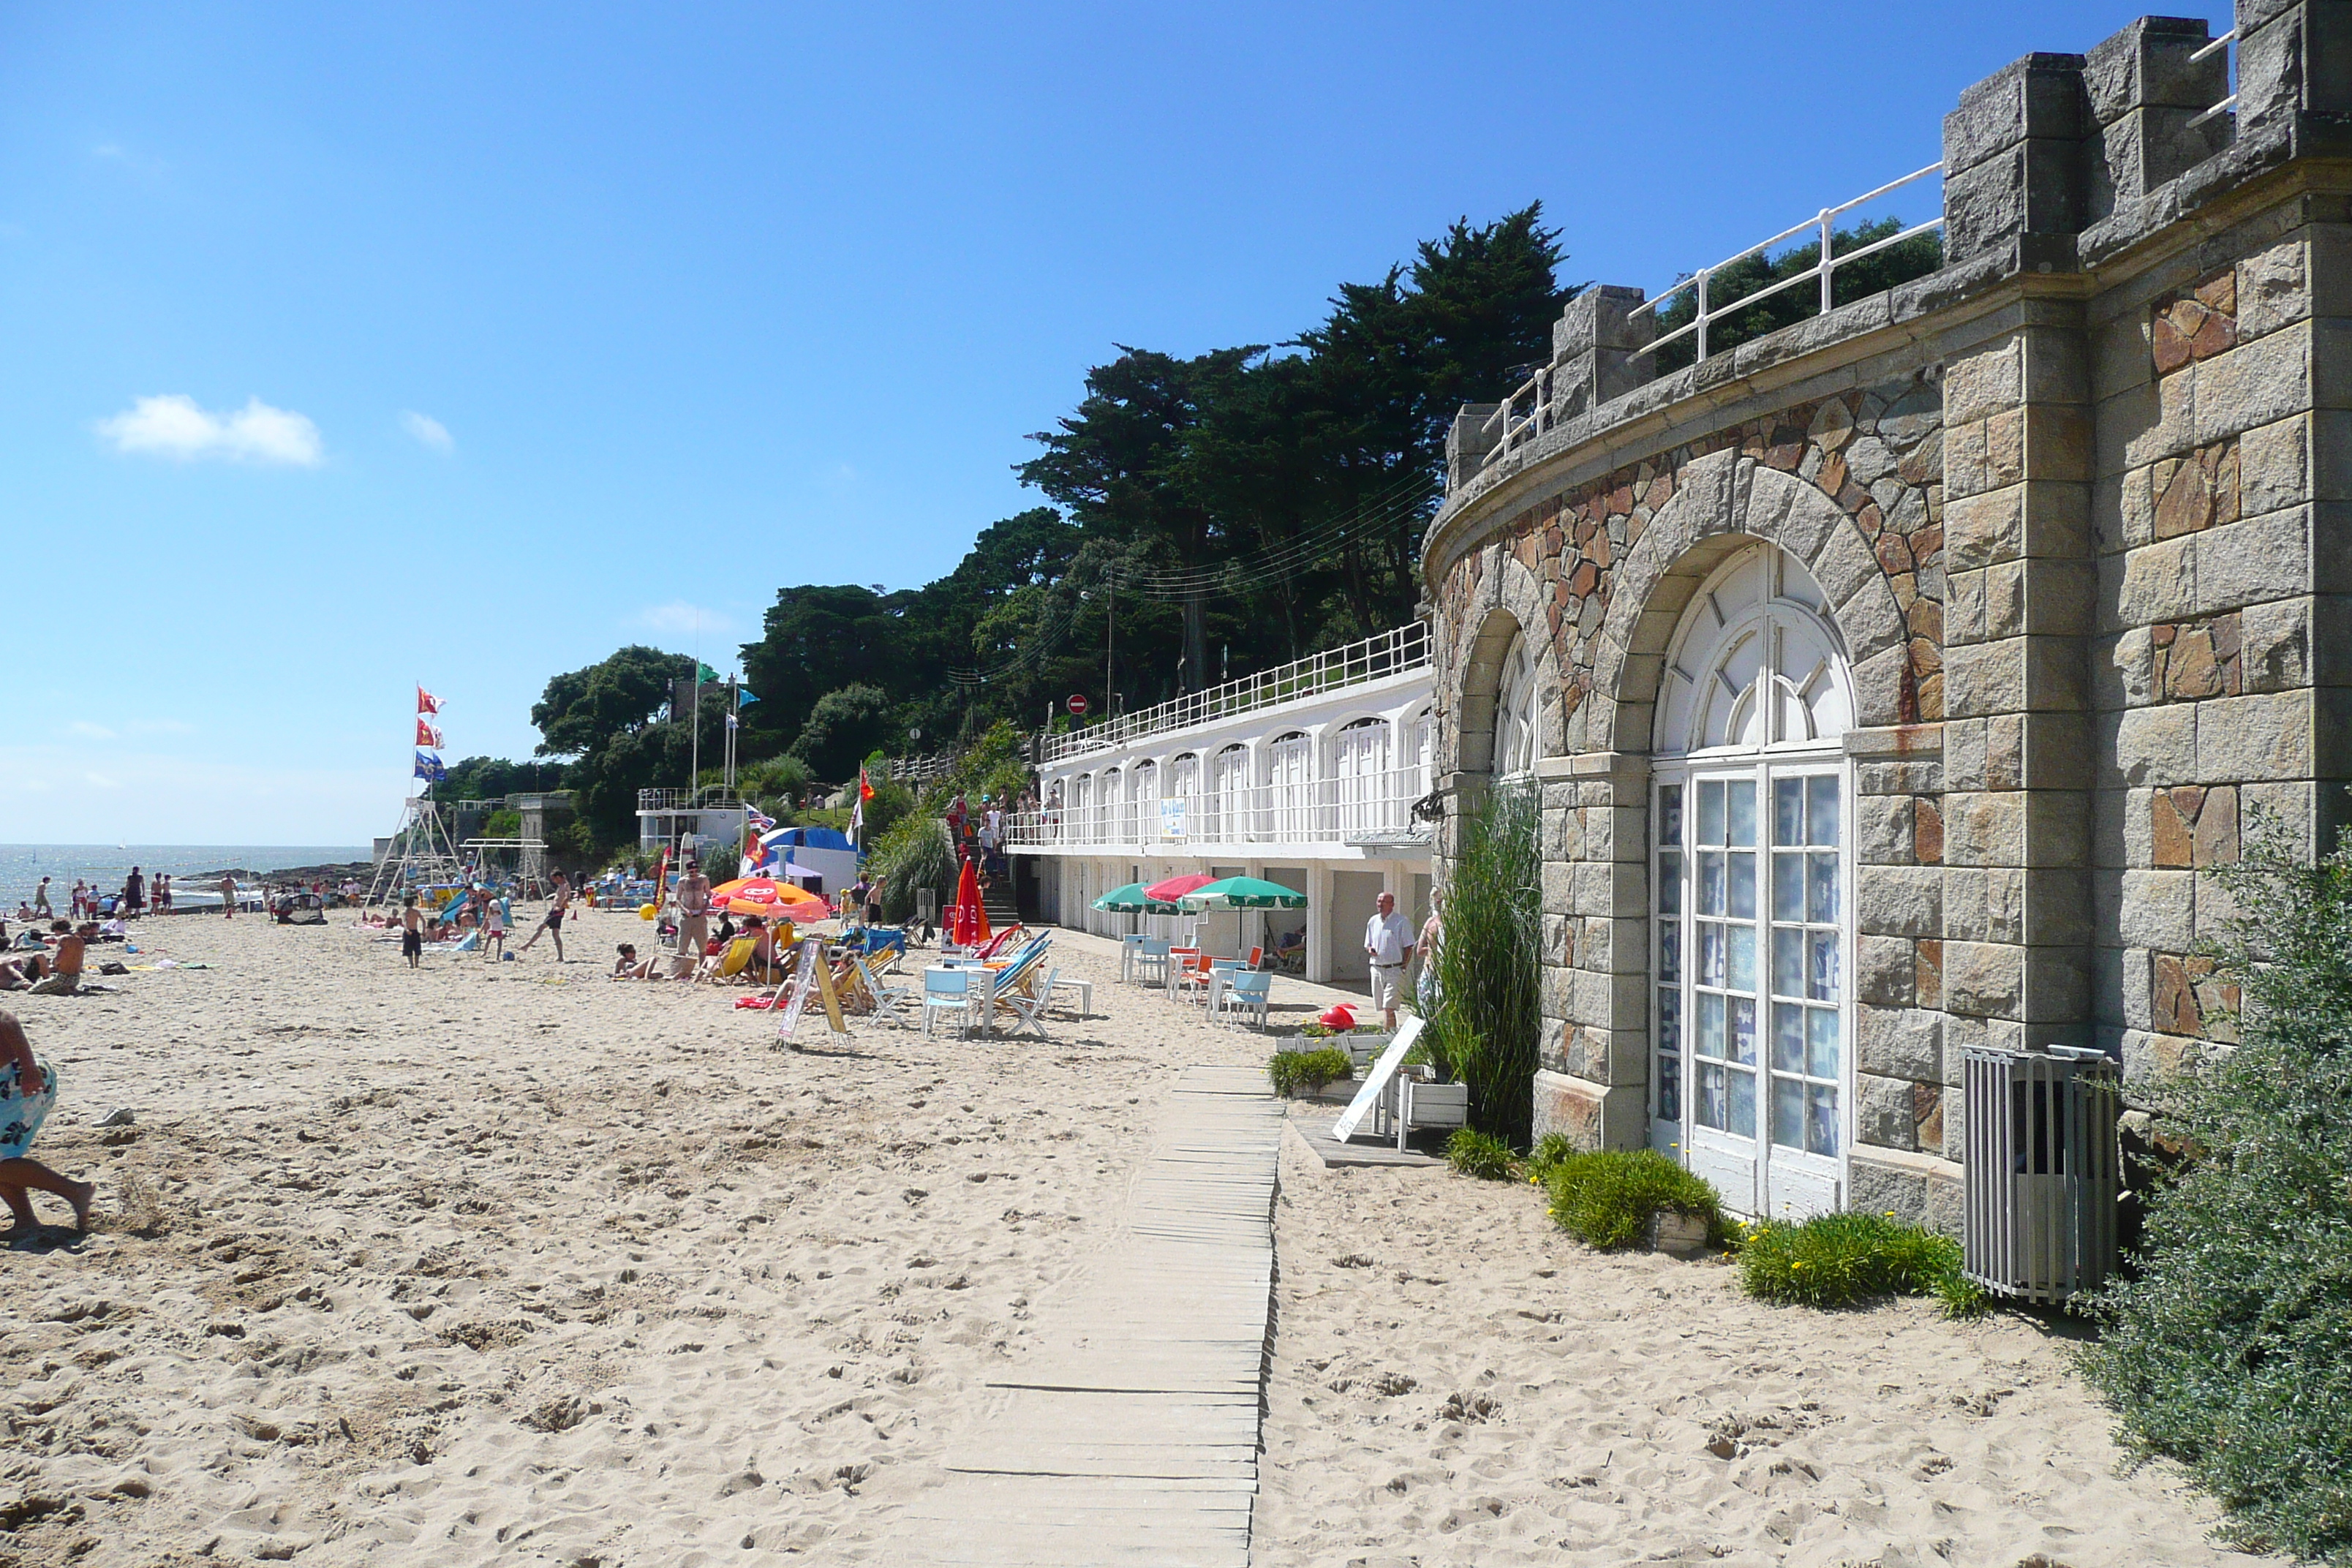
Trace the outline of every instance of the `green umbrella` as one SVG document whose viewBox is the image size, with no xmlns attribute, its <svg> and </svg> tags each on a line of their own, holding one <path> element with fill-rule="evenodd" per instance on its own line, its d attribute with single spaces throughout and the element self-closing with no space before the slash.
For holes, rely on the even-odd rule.
<svg viewBox="0 0 2352 1568">
<path fill-rule="evenodd" d="M 1250 877 L 1237 877 L 1209 883 L 1183 896 L 1180 903 L 1187 911 L 1212 909 L 1304 909 L 1308 901 L 1305 896 L 1286 887 Z"/>
<path fill-rule="evenodd" d="M 1171 914 L 1180 912 L 1177 905 L 1148 898 L 1142 883 L 1129 884 L 1105 893 L 1093 901 L 1091 908 L 1107 912 Z"/>
</svg>

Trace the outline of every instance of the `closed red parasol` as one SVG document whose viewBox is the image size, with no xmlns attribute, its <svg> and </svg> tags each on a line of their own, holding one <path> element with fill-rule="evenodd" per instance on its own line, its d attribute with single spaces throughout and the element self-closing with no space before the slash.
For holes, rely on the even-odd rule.
<svg viewBox="0 0 2352 1568">
<path fill-rule="evenodd" d="M 949 933 L 955 945 L 970 948 L 986 942 L 992 935 L 979 887 L 977 870 L 972 861 L 968 858 L 963 862 L 959 880 L 956 900 L 949 913 Z"/>
</svg>

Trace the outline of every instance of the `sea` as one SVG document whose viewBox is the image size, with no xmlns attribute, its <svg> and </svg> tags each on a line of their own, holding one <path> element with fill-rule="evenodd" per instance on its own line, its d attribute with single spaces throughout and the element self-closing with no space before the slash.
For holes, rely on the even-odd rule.
<svg viewBox="0 0 2352 1568">
<path fill-rule="evenodd" d="M 111 891 L 119 889 L 133 865 L 150 878 L 160 871 L 180 879 L 234 868 L 260 872 L 315 865 L 370 861 L 373 852 L 371 846 L 128 845 L 0 845 L 0 908 L 13 910 L 19 900 L 28 900 L 42 876 L 52 878 L 51 902 L 62 911 L 65 893 L 79 878 Z"/>
</svg>

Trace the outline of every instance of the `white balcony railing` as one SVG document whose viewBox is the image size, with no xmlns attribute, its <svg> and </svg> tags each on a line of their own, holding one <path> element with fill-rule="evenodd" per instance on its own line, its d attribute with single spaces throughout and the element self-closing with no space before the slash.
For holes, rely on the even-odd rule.
<svg viewBox="0 0 2352 1568">
<path fill-rule="evenodd" d="M 1429 665 L 1431 655 L 1426 624 L 1416 621 L 1369 638 L 1082 729 L 1045 737 L 1041 764 L 1120 747 L 1154 734 L 1183 729 L 1374 680 Z"/>
<path fill-rule="evenodd" d="M 1632 311 L 1632 315 L 1652 314 L 1685 291 L 1694 291 L 1695 319 L 1651 341 L 1645 351 L 1654 351 L 1687 335 L 1695 337 L 1695 358 L 1702 361 L 1709 357 L 1709 324 L 1781 292 L 1817 279 L 1822 313 L 1833 310 L 1835 269 L 1944 226 L 1943 213 L 1873 243 L 1832 255 L 1834 220 L 1887 195 L 1943 172 L 1939 161 L 1817 215 L 1672 285 Z M 1483 462 L 1489 465 L 1548 428 L 1551 417 L 1553 366 L 1546 365 L 1512 391 L 1480 428 L 1480 435 L 1494 437 Z M 1811 231 L 1816 235 L 1818 257 L 1811 268 L 1719 305 L 1710 300 L 1709 284 L 1716 273 Z"/>
<path fill-rule="evenodd" d="M 1155 799 L 1089 804 L 1010 815 L 1006 820 L 1006 841 L 1011 847 L 1173 854 L 1199 853 L 1212 847 L 1259 847 L 1325 845 L 1419 847 L 1430 841 L 1431 825 L 1413 818 L 1412 807 L 1431 788 L 1423 770 L 1410 768 L 1373 775 L 1267 784 Z"/>
</svg>

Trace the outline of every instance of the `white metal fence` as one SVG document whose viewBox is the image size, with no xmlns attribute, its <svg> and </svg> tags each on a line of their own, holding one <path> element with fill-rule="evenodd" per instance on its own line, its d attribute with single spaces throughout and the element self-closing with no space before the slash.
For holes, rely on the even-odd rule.
<svg viewBox="0 0 2352 1568">
<path fill-rule="evenodd" d="M 1045 737 L 1042 763 L 1126 746 L 1150 735 L 1188 728 L 1336 689 L 1373 681 L 1427 665 L 1432 658 L 1426 624 L 1416 621 L 1374 637 L 1080 730 Z"/>
<path fill-rule="evenodd" d="M 1213 847 L 1286 846 L 1318 844 L 1416 847 L 1428 843 L 1431 825 L 1414 820 L 1411 809 L 1430 789 L 1425 770 L 1412 766 L 1370 776 L 1336 777 L 1145 799 L 1124 799 L 1010 815 L 1006 820 L 1006 843 L 1014 847 L 1097 848 L 1121 852 L 1197 853 Z"/>
</svg>

